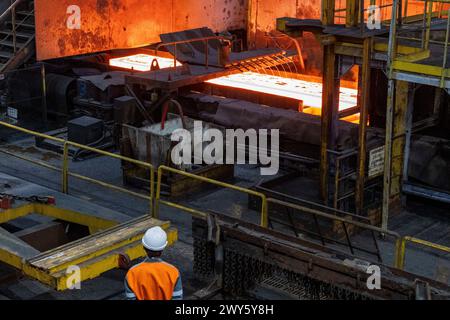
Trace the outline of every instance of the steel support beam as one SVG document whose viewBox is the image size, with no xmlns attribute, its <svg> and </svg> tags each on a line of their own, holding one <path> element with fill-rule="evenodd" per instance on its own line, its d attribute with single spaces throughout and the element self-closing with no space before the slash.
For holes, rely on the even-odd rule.
<svg viewBox="0 0 450 320">
<path fill-rule="evenodd" d="M 386 117 L 386 134 L 385 157 L 384 185 L 383 194 L 382 228 L 387 230 L 389 215 L 389 207 L 391 199 L 400 195 L 401 191 L 405 151 L 406 137 L 407 119 L 408 101 L 409 83 L 402 81 L 390 79 L 388 83 L 388 101 Z"/>
<path fill-rule="evenodd" d="M 322 0 L 322 4 L 321 6 L 322 10 L 321 15 L 322 24 L 325 25 L 330 25 L 334 24 L 334 16 L 335 0 Z"/>
<path fill-rule="evenodd" d="M 358 162 L 358 172 L 356 190 L 356 210 L 358 214 L 362 213 L 364 205 L 364 188 L 366 176 L 366 161 L 367 147 L 366 142 L 367 132 L 368 114 L 370 99 L 370 66 L 372 42 L 371 38 L 364 39 L 363 60 L 360 84 L 359 87 L 359 97 L 358 102 L 360 109 L 359 139 Z"/>
<path fill-rule="evenodd" d="M 346 27 L 356 27 L 358 23 L 359 19 L 359 0 L 346 0 Z"/>
<path fill-rule="evenodd" d="M 396 81 L 396 87 L 394 111 L 392 153 L 392 163 L 391 167 L 392 172 L 390 198 L 396 198 L 401 195 L 403 175 L 406 135 L 407 117 L 408 103 L 409 87 L 410 87 L 408 82 L 400 81 Z"/>
<path fill-rule="evenodd" d="M 339 79 L 338 64 L 336 60 L 336 56 L 334 50 L 334 44 L 329 44 L 324 46 L 323 86 L 322 99 L 321 132 L 321 151 L 320 174 L 320 184 L 321 196 L 324 202 L 327 203 L 329 194 L 328 189 L 329 168 L 330 160 L 328 154 L 328 150 L 334 149 L 336 136 L 336 123 L 338 119 L 339 83 Z"/>
<path fill-rule="evenodd" d="M 390 200 L 391 174 L 391 164 L 392 142 L 392 126 L 394 110 L 394 100 L 395 84 L 395 80 L 389 78 L 388 83 L 387 110 L 386 111 L 386 131 L 385 136 L 384 177 L 383 195 L 382 218 L 382 228 L 388 231 L 389 202 Z"/>
<path fill-rule="evenodd" d="M 411 140 L 413 121 L 414 101 L 414 97 L 417 87 L 414 83 L 409 89 L 408 98 L 408 108 L 406 112 L 406 116 L 405 121 L 406 125 L 405 132 L 405 146 L 404 155 L 403 178 L 403 184 L 405 185 L 406 182 L 408 182 L 409 170 L 409 164 L 410 152 Z"/>
<path fill-rule="evenodd" d="M 392 8 L 389 38 L 388 45 L 387 75 L 388 79 L 387 105 L 386 114 L 385 146 L 384 165 L 383 201 L 382 204 L 382 229 L 388 230 L 389 207 L 391 182 L 391 167 L 392 145 L 392 136 L 393 126 L 392 126 L 394 115 L 394 103 L 395 99 L 394 95 L 395 89 L 395 82 L 393 75 L 394 60 L 396 53 L 396 34 L 397 20 L 398 0 L 394 0 Z"/>
</svg>

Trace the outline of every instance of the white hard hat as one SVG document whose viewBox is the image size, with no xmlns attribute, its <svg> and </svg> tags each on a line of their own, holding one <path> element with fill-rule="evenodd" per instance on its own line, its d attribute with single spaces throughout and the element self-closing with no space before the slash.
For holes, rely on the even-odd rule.
<svg viewBox="0 0 450 320">
<path fill-rule="evenodd" d="M 163 251 L 167 245 L 168 244 L 167 240 L 167 236 L 166 232 L 160 227 L 159 226 L 148 229 L 142 239 L 142 243 L 145 248 L 152 251 Z"/>
</svg>

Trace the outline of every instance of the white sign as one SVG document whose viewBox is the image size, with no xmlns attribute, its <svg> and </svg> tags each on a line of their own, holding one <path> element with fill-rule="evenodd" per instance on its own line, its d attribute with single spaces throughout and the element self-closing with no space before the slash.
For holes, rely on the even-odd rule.
<svg viewBox="0 0 450 320">
<path fill-rule="evenodd" d="M 14 108 L 10 107 L 8 107 L 7 110 L 7 116 L 13 119 L 18 119 L 18 110 Z"/>
<path fill-rule="evenodd" d="M 372 178 L 383 174 L 384 170 L 384 163 L 385 149 L 383 145 L 382 147 L 376 148 L 370 151 L 369 170 L 368 174 L 369 178 Z"/>
</svg>

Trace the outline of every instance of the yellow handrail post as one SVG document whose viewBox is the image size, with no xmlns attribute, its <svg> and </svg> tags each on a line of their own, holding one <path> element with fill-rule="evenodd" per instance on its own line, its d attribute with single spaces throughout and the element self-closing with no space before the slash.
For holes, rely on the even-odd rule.
<svg viewBox="0 0 450 320">
<path fill-rule="evenodd" d="M 431 28 L 431 24 L 433 11 L 433 0 L 429 0 L 428 2 L 427 15 L 426 21 L 425 40 L 425 49 L 428 49 L 429 47 L 430 35 Z"/>
<path fill-rule="evenodd" d="M 450 253 L 450 247 L 448 247 L 438 244 L 434 243 L 424 240 L 408 236 L 406 236 L 401 239 L 401 243 L 398 247 L 398 252 L 397 265 L 396 263 L 397 268 L 401 269 L 402 271 L 404 268 L 405 262 L 406 246 L 407 242 L 409 242 L 417 244 L 448 253 Z"/>
<path fill-rule="evenodd" d="M 445 38 L 444 52 L 443 56 L 442 73 L 440 81 L 440 88 L 444 88 L 445 86 L 445 82 L 447 63 L 448 49 L 448 45 L 450 29 L 450 9 L 448 9 L 447 16 L 447 20 Z"/>
<path fill-rule="evenodd" d="M 69 144 L 66 140 L 66 142 L 64 142 L 63 151 L 63 156 L 62 175 L 62 192 L 66 194 L 68 194 L 69 190 L 68 189 L 68 175 L 69 167 L 68 158 Z"/>
<path fill-rule="evenodd" d="M 151 166 L 150 169 L 150 176 L 151 174 L 150 181 L 150 201 L 149 199 L 150 205 L 150 213 L 154 218 L 155 216 L 155 203 L 154 205 L 155 196 L 154 191 L 155 193 L 154 183 L 155 185 L 155 176 L 154 178 L 155 171 L 153 166 Z"/>
<path fill-rule="evenodd" d="M 154 206 L 153 216 L 154 218 L 158 218 L 159 216 L 160 205 L 161 189 L 161 185 L 163 169 L 163 166 L 160 166 L 158 169 L 157 182 L 156 194 Z"/>
<path fill-rule="evenodd" d="M 406 247 L 406 241 L 405 237 L 403 237 L 396 240 L 396 254 L 395 267 L 401 270 L 405 269 L 404 268 L 404 264 Z"/>
<path fill-rule="evenodd" d="M 262 200 L 262 205 L 261 222 L 261 226 L 265 228 L 268 228 L 269 223 L 268 214 L 268 206 L 267 197 L 263 194 L 261 198 Z"/>
</svg>

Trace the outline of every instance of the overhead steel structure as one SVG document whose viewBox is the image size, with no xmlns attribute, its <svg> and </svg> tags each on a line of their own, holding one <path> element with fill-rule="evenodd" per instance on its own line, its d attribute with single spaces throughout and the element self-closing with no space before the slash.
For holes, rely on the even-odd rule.
<svg viewBox="0 0 450 320">
<path fill-rule="evenodd" d="M 325 203 L 329 204 L 333 193 L 337 192 L 338 184 L 333 185 L 329 180 L 330 175 L 339 170 L 336 140 L 336 124 L 339 107 L 339 85 L 343 75 L 355 64 L 359 65 L 359 82 L 358 105 L 360 113 L 359 136 L 359 146 L 357 152 L 357 163 L 356 182 L 354 188 L 354 202 L 357 213 L 367 213 L 364 201 L 366 190 L 373 180 L 370 172 L 369 161 L 376 151 L 384 147 L 384 152 L 378 156 L 384 164 L 378 174 L 383 176 L 383 192 L 382 211 L 379 216 L 383 229 L 388 228 L 389 209 L 399 205 L 402 191 L 447 202 L 450 198 L 449 194 L 424 188 L 412 187 L 408 181 L 408 165 L 411 134 L 420 124 L 412 122 L 412 112 L 415 89 L 419 85 L 435 86 L 434 113 L 426 125 L 430 126 L 435 123 L 443 93 L 447 93 L 449 84 L 448 53 L 448 40 L 450 24 L 450 17 L 447 1 L 424 1 L 423 6 L 411 5 L 408 1 L 396 0 L 388 4 L 383 4 L 377 1 L 368 1 L 346 0 L 344 8 L 332 0 L 323 0 L 322 5 L 322 20 L 314 20 L 281 18 L 276 21 L 278 30 L 295 37 L 302 36 L 303 32 L 313 32 L 320 41 L 323 48 L 323 93 L 322 108 L 321 171 L 321 195 Z M 374 91 L 370 89 L 378 85 L 371 82 L 371 73 L 378 69 L 385 73 L 388 80 L 385 141 L 384 145 L 367 146 L 368 115 Z M 377 17 L 381 20 L 378 27 L 374 27 L 369 24 Z"/>
</svg>

